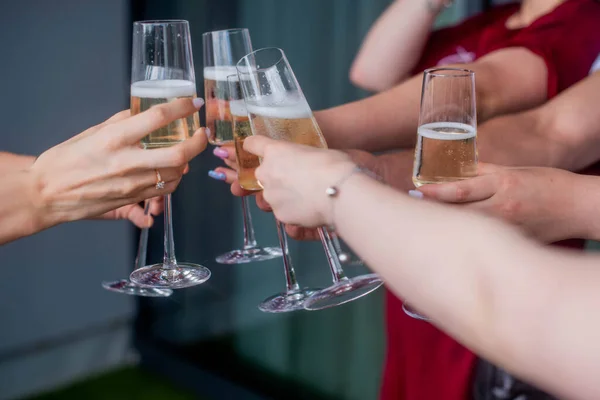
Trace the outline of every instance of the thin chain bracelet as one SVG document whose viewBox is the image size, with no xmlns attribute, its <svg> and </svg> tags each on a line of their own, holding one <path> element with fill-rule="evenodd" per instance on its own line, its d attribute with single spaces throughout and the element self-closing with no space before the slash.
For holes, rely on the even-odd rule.
<svg viewBox="0 0 600 400">
<path fill-rule="evenodd" d="M 333 185 L 328 187 L 325 191 L 326 195 L 333 200 L 335 198 L 339 195 L 341 185 L 347 181 L 352 176 L 357 173 L 362 173 L 369 177 L 378 181 L 383 182 L 383 178 L 366 168 L 356 165 L 350 172 L 345 175 L 340 179 Z M 334 203 L 335 202 L 331 201 L 331 222 L 328 227 L 334 233 L 336 230 L 334 223 Z"/>
</svg>

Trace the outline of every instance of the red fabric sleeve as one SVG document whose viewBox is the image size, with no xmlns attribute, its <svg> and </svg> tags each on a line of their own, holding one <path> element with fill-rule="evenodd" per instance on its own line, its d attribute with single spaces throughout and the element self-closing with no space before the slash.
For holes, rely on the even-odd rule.
<svg viewBox="0 0 600 400">
<path fill-rule="evenodd" d="M 594 61 L 600 52 L 600 2 L 593 0 L 569 0 L 561 5 L 552 14 L 542 17 L 529 27 L 517 32 L 510 40 L 489 48 L 489 52 L 509 47 L 524 47 L 543 59 L 547 67 L 548 75 L 548 99 L 554 96 L 587 76 Z"/>
</svg>

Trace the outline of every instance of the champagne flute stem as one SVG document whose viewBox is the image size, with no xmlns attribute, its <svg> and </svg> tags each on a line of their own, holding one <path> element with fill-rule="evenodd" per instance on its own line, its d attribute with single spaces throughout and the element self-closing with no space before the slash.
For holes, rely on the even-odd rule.
<svg viewBox="0 0 600 400">
<path fill-rule="evenodd" d="M 257 245 L 250 210 L 248 199 L 245 195 L 241 197 L 242 205 L 243 220 L 244 240 L 244 250 L 254 249 Z"/>
<path fill-rule="evenodd" d="M 343 280 L 347 279 L 345 275 L 343 270 L 330 233 L 327 229 L 323 228 L 319 228 L 318 231 L 327 259 L 331 272 L 334 283 L 337 283 Z"/>
<path fill-rule="evenodd" d="M 146 265 L 147 249 L 148 240 L 149 228 L 146 227 L 141 230 L 137 254 L 134 265 L 136 270 Z M 144 209 L 144 216 L 148 216 L 149 213 L 150 201 L 146 199 Z"/>
<path fill-rule="evenodd" d="M 285 228 L 283 223 L 276 221 L 277 227 L 277 232 L 283 255 L 283 259 L 286 281 L 286 288 L 288 293 L 293 292 L 299 291 L 300 287 L 296 279 L 295 271 L 289 254 L 288 241 L 287 236 L 285 232 Z"/>
<path fill-rule="evenodd" d="M 171 194 L 169 194 L 164 196 L 164 246 L 163 269 L 175 269 L 177 264 L 175 256 L 174 241 L 172 222 L 172 207 Z"/>
</svg>

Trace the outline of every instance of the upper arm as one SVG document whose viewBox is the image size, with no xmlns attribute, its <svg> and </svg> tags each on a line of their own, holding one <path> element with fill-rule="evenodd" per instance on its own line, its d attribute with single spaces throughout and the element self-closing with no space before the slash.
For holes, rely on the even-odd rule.
<svg viewBox="0 0 600 400">
<path fill-rule="evenodd" d="M 548 89 L 547 85 L 548 69 L 546 63 L 542 57 L 524 47 L 514 47 L 495 51 L 466 66 L 466 67 L 475 71 L 476 81 L 476 91 L 478 98 L 477 102 L 479 107 L 478 112 L 479 119 L 483 121 L 499 115 L 517 112 L 532 108 L 541 104 L 547 99 Z"/>
</svg>

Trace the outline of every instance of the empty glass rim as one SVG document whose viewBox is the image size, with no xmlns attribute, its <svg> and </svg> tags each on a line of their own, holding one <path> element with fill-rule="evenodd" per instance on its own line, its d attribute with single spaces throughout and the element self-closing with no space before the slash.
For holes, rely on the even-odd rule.
<svg viewBox="0 0 600 400">
<path fill-rule="evenodd" d="M 276 47 L 266 47 L 255 50 L 241 58 L 236 64 L 236 68 L 239 74 L 249 74 L 252 72 L 258 72 L 265 71 L 272 68 L 283 60 L 285 59 L 285 55 L 284 51 L 280 48 Z M 244 68 L 241 63 L 250 56 L 260 52 L 264 52 L 265 51 L 279 51 L 279 57 L 277 60 L 267 67 L 261 68 L 256 68 L 247 72 L 239 68 Z"/>
<path fill-rule="evenodd" d="M 231 29 L 226 29 L 211 31 L 203 33 L 202 37 L 214 34 L 223 33 L 225 32 L 236 33 L 248 31 L 248 28 L 229 28 Z"/>
<path fill-rule="evenodd" d="M 189 24 L 189 21 L 181 19 L 163 19 L 159 20 L 149 20 L 135 21 L 134 24 L 143 25 L 157 25 L 178 24 Z"/>
<path fill-rule="evenodd" d="M 471 76 L 475 74 L 475 72 L 471 70 L 463 68 L 451 67 L 438 67 L 434 68 L 431 68 L 424 70 L 424 74 L 439 77 L 466 77 Z M 449 73 L 443 73 L 447 71 Z"/>
</svg>

